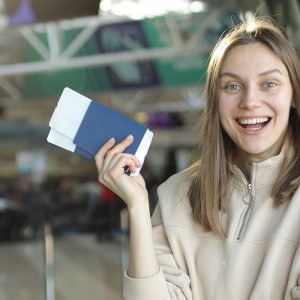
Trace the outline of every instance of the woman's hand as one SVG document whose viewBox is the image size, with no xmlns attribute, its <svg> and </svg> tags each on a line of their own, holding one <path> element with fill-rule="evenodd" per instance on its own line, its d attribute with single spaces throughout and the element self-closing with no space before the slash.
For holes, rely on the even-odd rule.
<svg viewBox="0 0 300 300">
<path fill-rule="evenodd" d="M 134 155 L 125 153 L 122 152 L 133 142 L 133 136 L 130 135 L 118 144 L 115 144 L 114 138 L 111 139 L 103 145 L 97 153 L 95 157 L 96 164 L 99 176 L 98 178 L 100 183 L 104 184 L 121 198 L 123 199 L 129 208 L 142 203 L 144 201 L 148 201 L 148 196 L 147 191 L 143 177 L 141 175 L 135 176 L 128 176 L 123 169 L 128 168 L 130 172 L 134 173 L 142 165 Z"/>
<path fill-rule="evenodd" d="M 135 172 L 137 168 L 141 167 L 141 164 L 134 155 L 122 153 L 133 141 L 133 136 L 130 135 L 120 143 L 116 144 L 115 140 L 111 139 L 101 147 L 95 157 L 96 165 L 98 170 L 100 182 L 105 185 L 125 201 L 128 207 L 130 222 L 129 264 L 128 269 L 128 274 L 130 277 L 141 278 L 147 277 L 157 273 L 159 269 L 154 250 L 152 236 L 152 232 L 148 200 L 148 196 L 143 177 L 141 175 L 135 176 L 129 176 L 125 173 L 124 168 L 128 168 L 130 172 Z"/>
</svg>

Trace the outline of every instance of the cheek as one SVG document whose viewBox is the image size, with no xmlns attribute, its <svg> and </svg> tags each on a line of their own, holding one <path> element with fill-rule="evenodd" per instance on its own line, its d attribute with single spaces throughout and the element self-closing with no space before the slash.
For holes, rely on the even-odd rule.
<svg viewBox="0 0 300 300">
<path fill-rule="evenodd" d="M 274 105 L 272 106 L 278 111 L 285 111 L 289 110 L 292 105 L 293 100 L 293 93 L 291 88 L 289 89 L 282 89 L 280 93 L 279 93 L 275 96 L 270 98 L 269 101 L 270 105 Z"/>
<path fill-rule="evenodd" d="M 283 96 L 277 98 L 270 101 L 269 100 L 269 104 L 273 111 L 276 113 L 277 117 L 279 116 L 281 118 L 285 118 L 285 119 L 289 117 L 290 109 L 292 105 L 292 101 L 287 95 L 283 95 Z"/>
<path fill-rule="evenodd" d="M 232 119 L 231 116 L 233 108 L 230 100 L 229 100 L 225 98 L 220 97 L 218 104 L 218 110 L 220 121 L 223 127 L 227 125 L 225 124 Z"/>
</svg>

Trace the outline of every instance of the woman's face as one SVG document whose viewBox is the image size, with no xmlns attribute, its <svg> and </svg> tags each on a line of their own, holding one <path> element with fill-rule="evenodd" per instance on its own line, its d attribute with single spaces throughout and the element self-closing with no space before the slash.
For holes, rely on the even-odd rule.
<svg viewBox="0 0 300 300">
<path fill-rule="evenodd" d="M 258 42 L 256 43 L 236 46 L 229 51 L 225 59 L 220 73 L 219 94 L 218 111 L 222 127 L 236 145 L 240 154 L 245 154 L 252 161 L 259 161 L 278 154 L 281 148 L 288 125 L 289 114 L 292 100 L 292 88 L 287 69 L 273 51 L 262 44 Z"/>
</svg>

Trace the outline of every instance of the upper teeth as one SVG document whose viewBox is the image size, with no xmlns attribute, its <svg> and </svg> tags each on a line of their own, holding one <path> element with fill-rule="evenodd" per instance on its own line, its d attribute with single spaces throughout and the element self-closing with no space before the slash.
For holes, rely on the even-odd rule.
<svg viewBox="0 0 300 300">
<path fill-rule="evenodd" d="M 269 120 L 268 119 L 267 117 L 263 117 L 261 118 L 245 119 L 239 119 L 239 123 L 244 125 L 245 124 L 252 124 L 263 123 Z"/>
</svg>

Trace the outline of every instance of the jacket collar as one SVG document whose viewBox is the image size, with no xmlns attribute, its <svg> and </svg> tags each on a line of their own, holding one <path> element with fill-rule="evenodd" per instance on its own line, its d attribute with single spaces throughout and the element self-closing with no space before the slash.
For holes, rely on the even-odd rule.
<svg viewBox="0 0 300 300">
<path fill-rule="evenodd" d="M 269 158 L 264 161 L 258 162 L 253 162 L 251 168 L 251 182 L 248 182 L 246 178 L 241 171 L 236 165 L 231 166 L 230 168 L 233 174 L 233 180 L 234 186 L 244 191 L 246 186 L 250 183 L 252 184 L 253 188 L 258 189 L 269 186 L 273 186 L 274 183 L 279 174 L 284 157 L 284 149 L 282 149 L 279 155 Z"/>
</svg>

